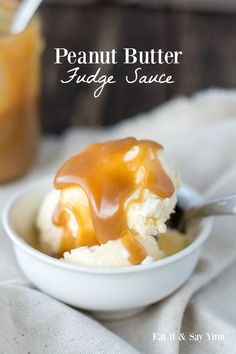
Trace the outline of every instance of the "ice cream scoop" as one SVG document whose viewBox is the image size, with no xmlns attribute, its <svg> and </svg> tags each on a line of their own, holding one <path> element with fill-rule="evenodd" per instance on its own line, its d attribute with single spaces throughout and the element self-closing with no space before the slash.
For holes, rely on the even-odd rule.
<svg viewBox="0 0 236 354">
<path fill-rule="evenodd" d="M 90 145 L 86 150 L 66 161 L 57 173 L 54 183 L 55 189 L 44 200 L 39 211 L 37 222 L 37 226 L 40 232 L 41 243 L 49 252 L 63 256 L 66 261 L 85 265 L 116 266 L 124 266 L 157 260 L 167 255 L 160 249 L 155 236 L 166 232 L 166 223 L 174 209 L 177 201 L 176 194 L 179 182 L 178 174 L 169 167 L 164 156 L 162 146 L 152 141 L 128 138 L 125 139 Z"/>
</svg>

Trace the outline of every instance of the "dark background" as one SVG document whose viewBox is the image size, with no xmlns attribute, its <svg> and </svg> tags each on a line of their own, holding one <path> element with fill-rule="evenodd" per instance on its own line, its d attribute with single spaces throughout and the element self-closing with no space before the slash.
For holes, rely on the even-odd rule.
<svg viewBox="0 0 236 354">
<path fill-rule="evenodd" d="M 55 4 L 50 2 L 42 5 L 41 12 L 46 47 L 43 56 L 43 106 L 42 123 L 44 132 L 49 133 L 60 134 L 70 125 L 90 126 L 109 125 L 154 107 L 176 95 L 190 95 L 199 90 L 212 87 L 234 88 L 236 83 L 236 13 L 220 11 L 205 11 L 167 7 L 159 9 L 153 7 L 112 5 L 104 2 L 87 6 L 70 3 Z M 153 84 L 149 85 L 129 85 L 120 80 L 127 74 L 134 71 L 135 65 L 129 68 L 119 63 L 113 66 L 106 65 L 104 69 L 108 75 L 113 75 L 118 79 L 116 84 L 108 86 L 99 98 L 95 99 L 93 95 L 94 87 L 89 85 L 60 85 L 60 79 L 65 78 L 66 71 L 74 66 L 52 64 L 55 58 L 54 47 L 64 47 L 77 52 L 81 50 L 105 50 L 115 48 L 122 54 L 123 47 L 134 47 L 139 50 L 159 49 L 184 51 L 180 64 L 168 66 L 143 65 L 143 74 L 150 75 L 158 71 L 173 75 L 176 84 L 168 85 Z M 86 69 L 87 74 L 94 73 L 96 67 L 88 65 Z"/>
</svg>

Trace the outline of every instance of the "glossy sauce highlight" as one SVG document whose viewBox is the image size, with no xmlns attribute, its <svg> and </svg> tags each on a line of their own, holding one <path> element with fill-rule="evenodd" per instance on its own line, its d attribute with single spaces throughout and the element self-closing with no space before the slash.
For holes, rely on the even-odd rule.
<svg viewBox="0 0 236 354">
<path fill-rule="evenodd" d="M 53 220 L 56 225 L 62 227 L 64 231 L 61 247 L 61 252 L 67 251 L 77 247 L 103 244 L 111 240 L 121 239 L 121 241 L 129 253 L 129 261 L 134 264 L 140 264 L 146 256 L 145 248 L 136 240 L 134 231 L 128 229 L 126 221 L 126 209 L 132 203 L 141 201 L 145 190 L 148 189 L 162 199 L 171 197 L 174 192 L 174 186 L 171 180 L 164 170 L 158 158 L 158 150 L 163 148 L 158 144 L 147 140 L 138 141 L 133 137 L 104 143 L 93 144 L 81 153 L 69 159 L 60 169 L 55 178 L 55 188 L 60 189 L 62 192 L 70 188 L 81 188 L 87 197 L 88 202 L 87 219 L 86 215 L 86 207 L 80 209 L 77 203 L 69 202 L 60 204 L 55 212 Z M 71 215 L 78 225 L 77 233 L 72 235 L 69 223 Z M 138 198 L 130 198 L 138 190 Z"/>
</svg>

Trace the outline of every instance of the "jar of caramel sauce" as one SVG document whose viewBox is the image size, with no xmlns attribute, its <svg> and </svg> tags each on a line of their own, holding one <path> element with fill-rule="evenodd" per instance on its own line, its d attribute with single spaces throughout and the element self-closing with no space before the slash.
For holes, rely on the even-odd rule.
<svg viewBox="0 0 236 354">
<path fill-rule="evenodd" d="M 5 182 L 20 176 L 26 172 L 32 163 L 36 153 L 39 134 L 39 105 L 40 83 L 40 60 L 42 49 L 41 27 L 39 18 L 36 16 L 22 33 L 15 35 L 10 34 L 9 30 L 15 9 L 16 3 L 13 1 L 3 1 L 0 5 L 0 182 Z"/>
</svg>

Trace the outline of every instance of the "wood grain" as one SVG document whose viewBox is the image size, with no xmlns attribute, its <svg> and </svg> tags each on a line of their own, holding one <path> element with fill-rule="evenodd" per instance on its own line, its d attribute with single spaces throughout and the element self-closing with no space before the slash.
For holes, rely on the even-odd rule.
<svg viewBox="0 0 236 354">
<path fill-rule="evenodd" d="M 164 9 L 160 10 L 131 6 L 122 7 L 118 5 L 96 4 L 90 6 L 58 5 L 47 3 L 42 6 L 42 16 L 46 41 L 46 46 L 43 57 L 43 114 L 42 123 L 44 132 L 58 134 L 64 131 L 69 125 L 91 126 L 98 125 L 109 125 L 154 107 L 176 95 L 190 95 L 199 90 L 210 87 L 221 87 L 230 88 L 235 87 L 236 81 L 235 63 L 236 59 L 236 15 L 172 10 Z M 123 47 L 134 47 L 140 50 L 158 49 L 169 50 L 182 50 L 184 55 L 180 65 L 170 66 L 166 65 L 160 66 L 147 65 L 143 66 L 143 74 L 150 75 L 156 72 L 167 72 L 175 77 L 176 83 L 171 85 L 160 85 L 156 84 L 146 85 L 129 85 L 124 82 L 124 76 L 133 73 L 134 66 L 128 65 L 124 66 L 121 61 L 116 65 L 104 66 L 107 75 L 111 74 L 118 78 L 117 83 L 106 88 L 98 100 L 93 97 L 94 87 L 86 85 L 63 85 L 59 83 L 69 68 L 68 64 L 54 65 L 54 47 L 65 47 L 72 50 L 105 50 L 116 48 L 121 55 Z M 86 72 L 93 73 L 97 65 L 87 65 Z"/>
</svg>

